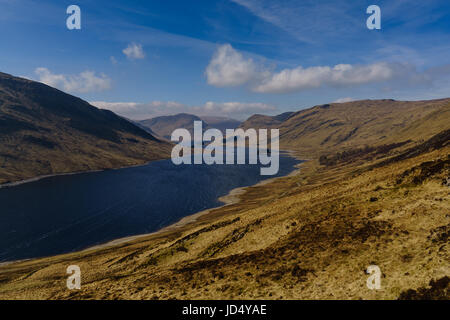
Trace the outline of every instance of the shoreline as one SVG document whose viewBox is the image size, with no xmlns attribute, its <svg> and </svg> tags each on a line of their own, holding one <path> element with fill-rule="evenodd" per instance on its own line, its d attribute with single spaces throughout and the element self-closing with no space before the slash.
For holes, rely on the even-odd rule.
<svg viewBox="0 0 450 320">
<path fill-rule="evenodd" d="M 84 174 L 117 170 L 145 166 L 151 163 L 171 159 L 169 158 L 166 159 L 159 159 L 147 161 L 146 163 L 127 166 L 118 167 L 114 168 L 96 169 L 84 171 L 76 171 L 64 173 L 53 173 L 55 174 L 42 175 L 34 177 L 16 181 L 0 184 L 0 189 L 5 188 L 10 188 L 25 184 L 34 182 L 42 180 L 48 178 L 62 176 L 66 176 Z"/>
<path fill-rule="evenodd" d="M 69 254 L 85 252 L 109 248 L 143 238 L 177 230 L 194 223 L 201 217 L 207 215 L 212 211 L 227 206 L 239 203 L 242 199 L 238 196 L 245 194 L 247 188 L 260 186 L 268 184 L 278 179 L 294 176 L 301 170 L 299 166 L 307 160 L 301 159 L 295 155 L 295 152 L 290 150 L 280 150 L 280 152 L 286 153 L 293 158 L 301 162 L 295 165 L 292 171 L 283 176 L 269 178 L 260 181 L 252 185 L 231 189 L 227 194 L 218 198 L 218 201 L 222 203 L 221 205 L 200 211 L 184 217 L 177 221 L 153 232 L 143 234 L 133 235 L 115 239 L 99 244 L 88 247 L 84 249 L 59 254 L 51 256 L 38 257 L 11 261 L 0 262 L 0 267 L 1 267 L 11 264 L 49 258 Z M 134 167 L 142 166 L 144 165 L 134 165 L 121 168 L 99 170 L 87 171 L 76 173 L 58 174 L 47 176 L 31 178 L 37 180 L 29 181 L 31 182 L 53 176 L 79 174 L 93 172 L 99 172 L 109 170 L 115 170 Z M 145 165 L 151 162 L 165 160 L 167 159 L 161 159 L 148 162 Z M 3 187 L 0 184 L 0 189 Z"/>
<path fill-rule="evenodd" d="M 195 223 L 199 218 L 208 214 L 212 211 L 227 206 L 239 203 L 241 200 L 239 196 L 245 194 L 247 188 L 260 186 L 268 184 L 278 179 L 294 176 L 299 173 L 301 169 L 298 167 L 307 160 L 300 159 L 293 154 L 296 152 L 289 150 L 280 150 L 280 153 L 283 152 L 301 162 L 295 166 L 291 172 L 283 176 L 270 178 L 257 182 L 256 184 L 232 189 L 225 195 L 218 198 L 218 201 L 222 202 L 222 205 L 203 210 L 184 217 L 177 221 L 167 226 L 150 233 L 129 236 L 116 239 L 77 251 L 82 252 L 107 248 L 122 244 L 139 239 L 140 238 L 156 235 L 180 229 L 192 223 Z"/>
</svg>

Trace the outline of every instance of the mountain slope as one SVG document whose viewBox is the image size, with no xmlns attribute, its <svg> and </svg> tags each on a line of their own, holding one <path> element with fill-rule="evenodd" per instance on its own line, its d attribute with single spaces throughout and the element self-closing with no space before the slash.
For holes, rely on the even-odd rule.
<svg viewBox="0 0 450 320">
<path fill-rule="evenodd" d="M 425 101 L 365 100 L 343 103 L 335 103 L 317 106 L 291 114 L 285 121 L 277 121 L 271 117 L 263 116 L 252 116 L 240 126 L 246 128 L 280 128 L 280 143 L 282 148 L 302 151 L 311 154 L 316 154 L 326 151 L 334 151 L 367 145 L 376 146 L 395 142 L 411 140 L 417 142 L 427 139 L 441 131 L 450 128 L 450 99 L 441 99 Z"/>
<path fill-rule="evenodd" d="M 111 168 L 144 163 L 148 161 L 168 157 L 171 148 L 168 144 L 159 140 L 144 130 L 109 111 L 96 108 L 81 99 L 40 83 L 0 73 L 0 183 L 10 182 L 42 175 Z"/>
</svg>

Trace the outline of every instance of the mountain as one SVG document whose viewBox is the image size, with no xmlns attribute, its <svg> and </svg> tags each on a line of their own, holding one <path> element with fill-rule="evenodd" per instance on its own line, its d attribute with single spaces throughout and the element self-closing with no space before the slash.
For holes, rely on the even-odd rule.
<svg viewBox="0 0 450 320">
<path fill-rule="evenodd" d="M 165 139 L 170 140 L 172 132 L 177 129 L 182 128 L 186 129 L 193 134 L 194 125 L 194 121 L 203 121 L 203 130 L 214 128 L 221 130 L 223 132 L 227 129 L 234 129 L 241 123 L 236 120 L 224 117 L 217 117 L 207 116 L 201 117 L 191 114 L 181 113 L 174 115 L 156 117 L 151 119 L 137 121 L 140 125 L 151 130 L 153 132 L 160 137 Z"/>
<path fill-rule="evenodd" d="M 42 175 L 111 168 L 140 164 L 153 160 L 164 158 L 170 156 L 170 145 L 156 138 L 149 133 L 110 111 L 98 109 L 83 100 L 41 83 L 0 73 L 0 183 L 10 182 L 34 177 Z"/>
<path fill-rule="evenodd" d="M 450 98 L 424 101 L 367 100 L 342 103 L 334 103 L 317 106 L 290 114 L 284 121 L 278 121 L 272 117 L 254 115 L 240 125 L 244 128 L 280 128 L 280 144 L 282 148 L 302 151 L 308 154 L 317 154 L 323 152 L 335 151 L 367 145 L 376 146 L 397 142 L 410 140 L 417 142 L 427 139 L 444 130 L 449 128 L 450 110 Z"/>
</svg>

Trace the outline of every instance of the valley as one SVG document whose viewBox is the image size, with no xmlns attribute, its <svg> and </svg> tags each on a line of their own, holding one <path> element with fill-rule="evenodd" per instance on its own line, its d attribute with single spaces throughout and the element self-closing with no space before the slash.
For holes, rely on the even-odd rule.
<svg viewBox="0 0 450 320">
<path fill-rule="evenodd" d="M 449 176 L 450 172 L 449 99 L 416 102 L 366 101 L 349 103 L 353 112 L 342 113 L 342 105 L 319 106 L 297 112 L 280 123 L 280 146 L 291 149 L 298 159 L 308 159 L 295 174 L 250 187 L 238 195 L 239 201 L 210 211 L 183 224 L 125 242 L 57 256 L 7 264 L 0 267 L 0 298 L 31 299 L 449 299 L 450 274 L 448 242 L 450 202 Z M 65 288 L 66 266 L 78 264 L 82 271 L 82 289 L 71 292 Z M 381 290 L 369 290 L 366 286 L 367 275 L 365 271 L 369 265 L 378 265 L 382 273 Z"/>
</svg>

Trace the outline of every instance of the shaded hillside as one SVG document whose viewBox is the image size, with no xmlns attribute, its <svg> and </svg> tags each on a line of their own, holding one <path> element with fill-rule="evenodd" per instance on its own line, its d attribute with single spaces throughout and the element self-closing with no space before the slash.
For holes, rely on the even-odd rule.
<svg viewBox="0 0 450 320">
<path fill-rule="evenodd" d="M 101 110 L 80 99 L 48 86 L 44 84 L 0 73 L 0 183 L 9 182 L 42 175 L 118 167 L 144 163 L 150 160 L 160 159 L 168 156 L 170 151 L 168 144 L 159 140 L 141 128 L 107 110 Z"/>
<path fill-rule="evenodd" d="M 215 128 L 225 132 L 225 129 L 234 129 L 241 123 L 236 120 L 224 117 L 200 117 L 192 114 L 180 113 L 180 114 L 156 117 L 151 119 L 143 120 L 138 122 L 140 125 L 149 129 L 157 135 L 165 139 L 170 140 L 173 131 L 179 128 L 187 129 L 192 135 L 194 127 L 194 121 L 203 121 L 203 131 L 211 128 Z"/>
<path fill-rule="evenodd" d="M 288 149 L 300 150 L 311 155 L 317 155 L 326 151 L 341 151 L 348 148 L 362 147 L 366 145 L 375 146 L 385 145 L 409 140 L 416 143 L 427 139 L 441 131 L 450 128 L 450 99 L 441 99 L 425 101 L 365 100 L 344 103 L 335 103 L 318 106 L 299 111 L 289 116 L 287 120 L 278 123 L 270 117 L 264 116 L 252 116 L 240 126 L 254 128 L 263 127 L 280 129 L 280 143 L 283 148 Z"/>
</svg>

